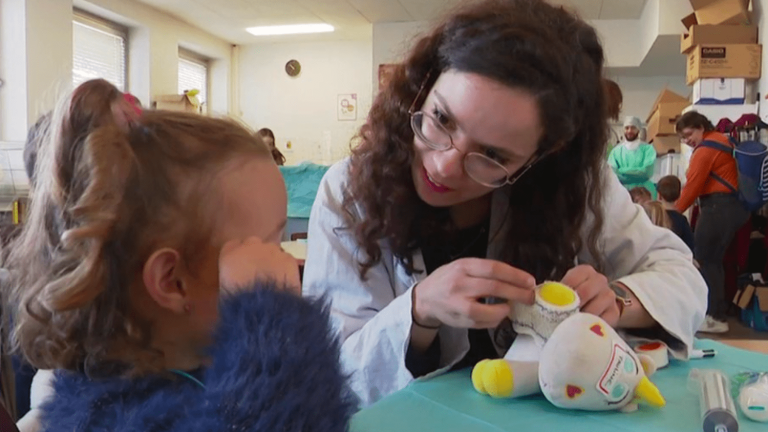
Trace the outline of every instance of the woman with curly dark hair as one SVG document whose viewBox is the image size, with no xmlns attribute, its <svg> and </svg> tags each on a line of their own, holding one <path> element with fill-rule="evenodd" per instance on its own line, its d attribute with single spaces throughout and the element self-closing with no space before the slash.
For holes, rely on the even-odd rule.
<svg viewBox="0 0 768 432">
<path fill-rule="evenodd" d="M 550 279 L 572 286 L 580 296 L 583 312 L 596 314 L 618 329 L 640 329 L 668 342 L 681 358 L 687 356 L 706 307 L 706 285 L 692 264 L 690 251 L 673 233 L 654 226 L 605 165 L 607 113 L 603 81 L 603 50 L 594 29 L 573 14 L 540 0 L 489 0 L 460 8 L 417 42 L 404 62 L 399 65 L 373 105 L 350 159 L 333 166 L 322 182 L 310 219 L 303 294 L 329 298 L 335 323 L 343 341 L 342 360 L 364 405 L 404 387 L 416 377 L 504 354 L 516 336 L 507 319 L 514 302 L 534 303 L 534 285 Z"/>
</svg>

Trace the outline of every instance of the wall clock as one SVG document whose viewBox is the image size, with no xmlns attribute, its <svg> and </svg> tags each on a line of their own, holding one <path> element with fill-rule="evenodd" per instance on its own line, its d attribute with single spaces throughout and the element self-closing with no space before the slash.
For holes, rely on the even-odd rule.
<svg viewBox="0 0 768 432">
<path fill-rule="evenodd" d="M 291 77 L 295 77 L 299 75 L 301 71 L 301 66 L 298 60 L 292 59 L 286 63 L 285 68 L 286 73 Z"/>
</svg>

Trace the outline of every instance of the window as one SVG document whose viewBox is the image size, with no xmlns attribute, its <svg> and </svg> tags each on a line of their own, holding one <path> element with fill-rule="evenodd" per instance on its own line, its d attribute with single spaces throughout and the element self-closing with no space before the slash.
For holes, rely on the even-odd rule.
<svg viewBox="0 0 768 432">
<path fill-rule="evenodd" d="M 126 91 L 126 75 L 127 32 L 125 28 L 114 23 L 80 12 L 76 12 L 73 24 L 73 84 L 76 86 L 90 79 L 102 78 L 112 83 L 121 91 Z"/>
<path fill-rule="evenodd" d="M 206 106 L 208 86 L 208 60 L 187 51 L 179 49 L 178 80 L 178 90 L 180 95 L 186 91 L 195 89 L 200 91 L 198 98 L 203 106 Z"/>
</svg>

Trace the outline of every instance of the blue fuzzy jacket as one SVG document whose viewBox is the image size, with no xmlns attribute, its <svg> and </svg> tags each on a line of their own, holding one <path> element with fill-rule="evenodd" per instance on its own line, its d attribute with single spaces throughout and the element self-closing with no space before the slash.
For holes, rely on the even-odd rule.
<svg viewBox="0 0 768 432">
<path fill-rule="evenodd" d="M 339 364 L 339 346 L 330 329 L 328 311 L 322 304 L 263 287 L 254 291 L 240 293 L 222 300 L 220 307 L 220 323 L 212 356 L 212 363 L 203 376 L 204 389 L 191 380 L 172 376 L 153 376 L 136 379 L 121 378 L 93 380 L 79 373 L 59 371 L 54 381 L 54 395 L 42 408 L 43 431 L 52 432 L 177 432 L 202 432 L 235 431 L 241 432 L 314 431 L 320 432 L 345 431 L 355 406 Z"/>
</svg>

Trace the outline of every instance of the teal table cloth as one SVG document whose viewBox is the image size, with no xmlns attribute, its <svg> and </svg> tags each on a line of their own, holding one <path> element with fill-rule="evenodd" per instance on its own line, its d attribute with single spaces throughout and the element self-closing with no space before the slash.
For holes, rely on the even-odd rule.
<svg viewBox="0 0 768 432">
<path fill-rule="evenodd" d="M 722 370 L 729 377 L 742 371 L 768 371 L 768 355 L 733 348 L 711 340 L 697 340 L 696 348 L 702 349 L 713 348 L 719 353 L 713 358 L 694 360 L 687 362 L 671 361 L 670 366 L 657 372 L 651 379 L 659 388 L 667 401 L 666 407 L 659 409 L 642 406 L 635 413 L 573 411 L 556 408 L 540 395 L 516 399 L 497 400 L 477 393 L 472 387 L 469 368 L 430 379 L 418 380 L 406 388 L 357 413 L 352 420 L 351 432 L 406 432 L 413 431 L 458 432 L 557 431 L 580 432 L 639 432 L 654 431 L 697 432 L 703 430 L 698 396 L 688 389 L 688 374 L 693 368 Z M 768 432 L 768 424 L 754 422 L 738 413 L 740 432 Z"/>
<path fill-rule="evenodd" d="M 321 181 L 323 177 L 330 167 L 326 166 L 309 163 L 305 163 L 297 166 L 285 166 L 279 167 L 284 179 L 286 187 L 288 199 L 287 217 L 297 219 L 308 219 Z"/>
</svg>

